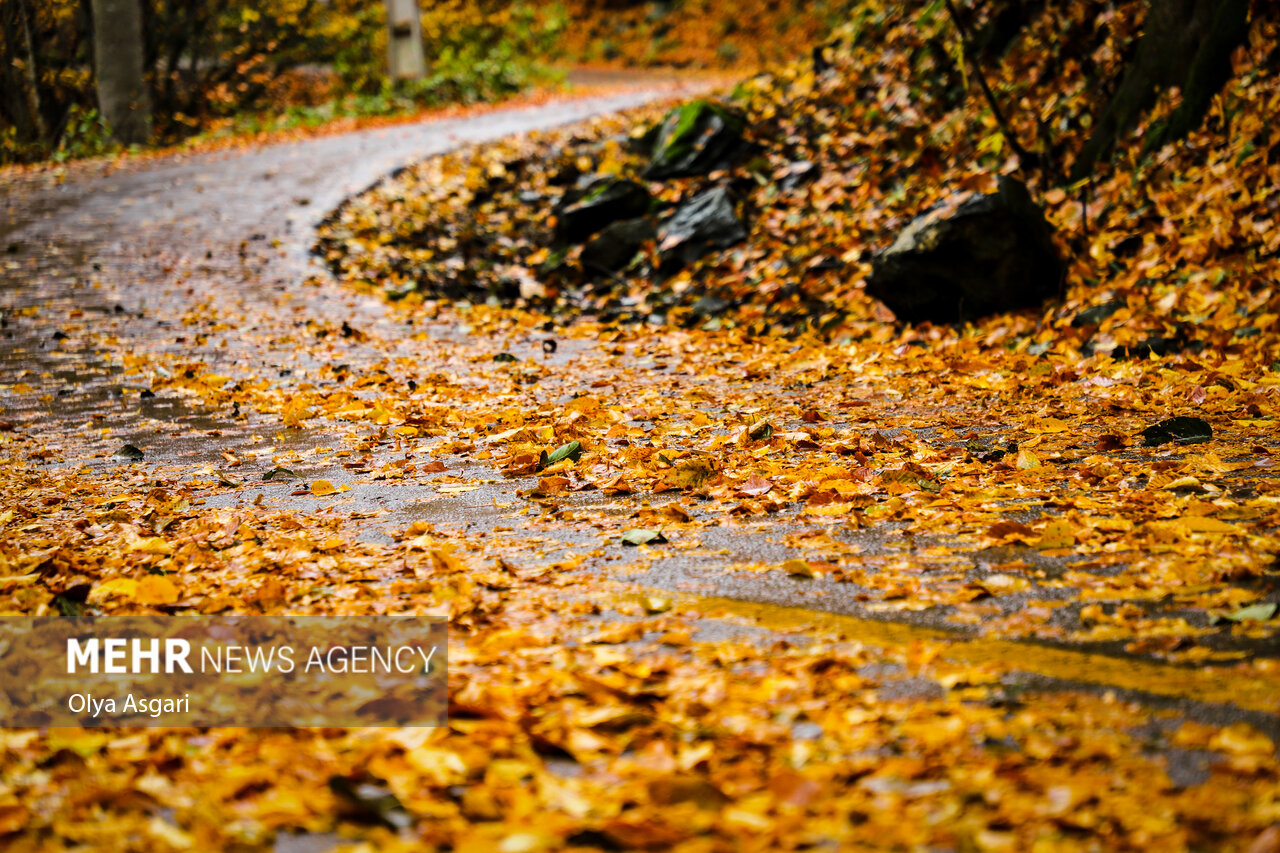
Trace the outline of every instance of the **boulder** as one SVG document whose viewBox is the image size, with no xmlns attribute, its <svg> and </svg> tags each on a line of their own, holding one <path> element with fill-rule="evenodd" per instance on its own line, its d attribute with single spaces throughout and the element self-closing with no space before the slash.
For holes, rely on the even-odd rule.
<svg viewBox="0 0 1280 853">
<path fill-rule="evenodd" d="M 669 271 L 692 263 L 715 249 L 727 247 L 747 239 L 747 229 L 737 215 L 728 190 L 721 185 L 694 197 L 677 208 L 675 212 L 658 230 L 658 247 L 661 268 Z"/>
<path fill-rule="evenodd" d="M 885 303 L 901 321 L 950 323 L 1036 306 L 1058 294 L 1064 267 L 1052 239 L 1051 228 L 1021 182 L 1002 175 L 995 193 L 962 195 L 951 198 L 912 221 L 889 246 L 874 257 L 866 292 Z"/>
<path fill-rule="evenodd" d="M 820 170 L 814 162 L 806 160 L 800 160 L 789 164 L 776 172 L 774 177 L 778 179 L 778 186 L 781 191 L 786 192 L 794 189 L 817 178 Z"/>
<path fill-rule="evenodd" d="M 580 255 L 580 261 L 585 269 L 612 273 L 625 269 L 646 242 L 654 239 L 656 234 L 655 227 L 650 219 L 641 217 L 612 223 L 590 238 L 584 246 Z"/>
<path fill-rule="evenodd" d="M 651 201 L 650 194 L 644 186 L 634 181 L 615 178 L 602 178 L 581 189 L 570 190 L 554 205 L 553 212 L 557 219 L 554 237 L 558 244 L 580 243 L 612 223 L 640 216 L 648 212 Z"/>
<path fill-rule="evenodd" d="M 745 146 L 742 134 L 746 121 L 741 114 L 717 103 L 700 99 L 672 109 L 654 130 L 651 162 L 641 176 L 655 181 L 678 176 L 703 175 L 728 165 Z"/>
</svg>

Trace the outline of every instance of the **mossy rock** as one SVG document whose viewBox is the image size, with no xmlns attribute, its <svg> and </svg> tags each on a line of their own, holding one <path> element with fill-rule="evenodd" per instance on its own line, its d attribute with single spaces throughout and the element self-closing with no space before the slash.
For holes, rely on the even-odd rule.
<svg viewBox="0 0 1280 853">
<path fill-rule="evenodd" d="M 747 121 L 743 115 L 718 103 L 699 99 L 672 109 L 651 132 L 653 137 L 651 162 L 642 175 L 645 179 L 658 180 L 681 176 L 702 175 L 727 166 L 744 147 L 743 132 Z"/>
<path fill-rule="evenodd" d="M 589 271 L 602 271 L 606 273 L 615 273 L 624 269 L 631 263 L 646 242 L 653 240 L 656 234 L 653 222 L 647 216 L 611 223 L 586 242 L 579 258 L 583 267 Z"/>
<path fill-rule="evenodd" d="M 684 202 L 657 232 L 661 269 L 668 273 L 695 262 L 702 257 L 718 249 L 723 249 L 745 240 L 748 235 L 747 229 L 736 213 L 733 199 L 726 187 L 717 186 Z"/>
<path fill-rule="evenodd" d="M 648 212 L 652 198 L 644 186 L 634 181 L 614 178 L 601 178 L 582 190 L 571 190 L 562 197 L 553 210 L 556 217 L 555 240 L 560 245 L 580 243 L 615 222 L 640 216 Z"/>
</svg>

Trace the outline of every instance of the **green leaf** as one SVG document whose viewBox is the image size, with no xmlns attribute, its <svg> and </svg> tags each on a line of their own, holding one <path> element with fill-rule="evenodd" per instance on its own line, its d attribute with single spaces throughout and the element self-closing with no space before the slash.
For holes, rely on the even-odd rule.
<svg viewBox="0 0 1280 853">
<path fill-rule="evenodd" d="M 508 352 L 501 352 L 493 356 L 493 361 L 501 363 L 513 363 L 518 362 L 518 358 Z"/>
<path fill-rule="evenodd" d="M 144 453 L 134 445 L 126 443 L 116 451 L 114 455 L 121 458 L 134 461 L 139 461 L 144 459 Z"/>
<path fill-rule="evenodd" d="M 625 532 L 621 538 L 624 545 L 638 546 L 645 544 L 658 544 L 668 542 L 660 531 L 651 529 L 634 529 Z"/>
<path fill-rule="evenodd" d="M 550 454 L 548 456 L 544 467 L 553 465 L 567 458 L 577 462 L 581 456 L 581 446 L 580 442 L 575 440 L 561 446 Z"/>
<path fill-rule="evenodd" d="M 62 595 L 58 595 L 53 598 L 52 603 L 62 617 L 71 621 L 78 621 L 83 614 L 84 608 L 83 604 Z"/>
<path fill-rule="evenodd" d="M 262 479 L 267 481 L 292 478 L 296 478 L 300 475 L 290 469 L 278 466 L 266 472 L 262 475 Z"/>
<path fill-rule="evenodd" d="M 1265 621 L 1271 619 L 1277 611 L 1277 603 L 1261 603 L 1248 606 L 1230 613 L 1223 614 L 1224 618 L 1234 622 L 1253 621 Z"/>
</svg>

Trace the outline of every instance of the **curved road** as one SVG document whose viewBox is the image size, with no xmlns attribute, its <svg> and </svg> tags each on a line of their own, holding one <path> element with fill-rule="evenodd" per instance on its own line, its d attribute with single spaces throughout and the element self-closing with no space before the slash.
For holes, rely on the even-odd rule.
<svg viewBox="0 0 1280 853">
<path fill-rule="evenodd" d="M 410 162 L 469 143 L 573 122 L 672 95 L 668 88 L 642 88 L 615 94 L 239 150 L 138 161 L 118 166 L 92 164 L 4 179 L 0 225 L 0 421 L 5 429 L 29 432 L 50 445 L 66 463 L 101 465 L 122 441 L 145 443 L 149 459 L 181 460 L 185 465 L 210 464 L 251 440 L 251 429 L 173 399 L 142 399 L 120 374 L 119 358 L 135 348 L 172 352 L 210 363 L 236 361 L 267 373 L 301 366 L 295 343 L 276 339 L 282 311 L 293 324 L 348 322 L 386 343 L 414 333 L 378 301 L 329 282 L 299 289 L 304 277 L 319 272 L 308 256 L 315 224 L 345 198 Z M 393 509 L 401 527 L 408 517 L 487 527 L 497 523 L 479 507 L 510 496 L 516 485 L 490 482 L 468 504 L 442 499 L 429 488 L 402 484 L 389 504 L 381 487 L 351 482 L 355 504 Z M 1280 733 L 1277 717 L 1218 701 L 1203 703 L 1183 699 L 1184 690 L 1172 687 L 1160 702 L 1173 701 L 1191 715 L 1221 721 L 1244 718 L 1270 734 Z M 1103 678 L 1065 651 L 1050 673 L 1060 687 L 1088 680 L 1098 690 L 1119 687 L 1124 675 Z M 199 305 L 213 306 L 212 315 L 243 317 L 237 327 L 194 333 L 183 321 Z M 743 597 L 801 605 L 789 581 L 773 589 L 755 590 Z M 776 545 L 761 540 L 703 544 L 754 549 L 759 559 L 785 558 Z M 644 581 L 674 589 L 697 572 L 672 560 L 670 577 L 652 575 Z M 255 496 L 229 494 L 210 499 L 210 506 L 237 504 Z M 343 357 L 359 364 L 359 340 L 347 342 Z M 114 340 L 115 358 L 104 358 L 95 342 Z M 867 635 L 871 641 L 909 642 L 910 636 Z M 370 363 L 388 356 L 371 346 L 364 356 Z M 383 538 L 388 518 L 364 534 Z M 470 475 L 493 478 L 493 470 L 476 466 Z M 1010 653 L 998 644 L 973 655 Z M 156 422 L 172 424 L 168 434 L 157 434 Z M 318 473 L 340 481 L 342 470 Z M 274 325 L 254 321 L 273 314 Z"/>
</svg>

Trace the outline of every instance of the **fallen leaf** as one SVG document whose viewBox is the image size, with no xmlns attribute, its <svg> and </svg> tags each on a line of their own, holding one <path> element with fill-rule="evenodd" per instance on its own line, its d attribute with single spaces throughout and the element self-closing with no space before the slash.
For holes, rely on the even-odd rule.
<svg viewBox="0 0 1280 853">
<path fill-rule="evenodd" d="M 652 529 L 634 529 L 625 532 L 621 538 L 623 544 L 633 546 L 665 543 L 667 540 L 660 531 Z"/>
</svg>

